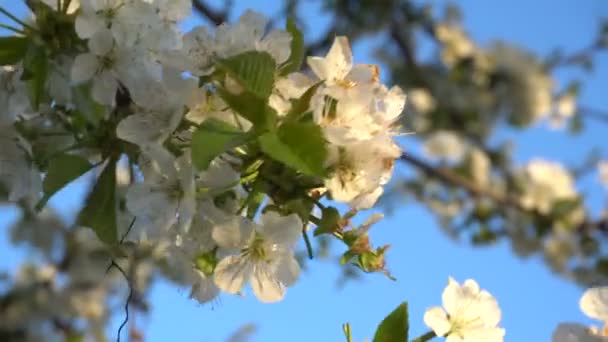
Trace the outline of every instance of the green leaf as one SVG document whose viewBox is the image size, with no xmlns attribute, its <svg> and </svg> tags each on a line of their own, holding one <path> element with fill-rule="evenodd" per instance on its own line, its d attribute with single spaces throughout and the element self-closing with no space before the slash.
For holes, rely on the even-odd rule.
<svg viewBox="0 0 608 342">
<path fill-rule="evenodd" d="M 314 232 L 314 236 L 335 232 L 337 229 L 338 223 L 341 218 L 341 216 L 339 212 L 336 208 L 332 207 L 327 207 L 322 209 L 322 215 L 320 224 L 317 227 Z"/>
<path fill-rule="evenodd" d="M 45 48 L 41 46 L 30 45 L 30 46 L 23 60 L 23 66 L 24 70 L 22 76 L 22 80 L 27 81 L 27 85 L 29 90 L 30 101 L 34 110 L 37 110 L 44 94 L 48 73 L 48 69 L 49 67 L 47 54 Z"/>
<path fill-rule="evenodd" d="M 347 342 L 352 342 L 352 336 L 351 327 L 349 323 L 346 323 L 342 325 L 343 332 L 345 336 Z"/>
<path fill-rule="evenodd" d="M 93 229 L 101 241 L 110 244 L 118 242 L 117 235 L 116 206 L 116 166 L 117 160 L 113 158 L 108 162 L 97 181 L 91 192 L 88 196 L 84 207 L 80 213 L 77 221 L 79 225 L 89 227 Z"/>
<path fill-rule="evenodd" d="M 57 192 L 65 186 L 79 177 L 91 169 L 94 166 L 86 159 L 77 155 L 63 154 L 51 159 L 49 164 L 46 176 L 43 183 L 44 196 L 37 205 L 38 210 L 39 209 L 43 208 L 47 201 Z"/>
<path fill-rule="evenodd" d="M 344 253 L 343 254 L 340 259 L 340 263 L 341 265 L 345 265 L 349 263 L 351 260 L 357 256 L 355 253 L 349 250 Z"/>
<path fill-rule="evenodd" d="M 29 41 L 27 37 L 22 37 L 13 36 L 9 37 L 0 37 L 0 65 L 12 65 L 17 63 L 23 59 L 28 49 Z"/>
<path fill-rule="evenodd" d="M 408 340 L 409 323 L 407 302 L 403 302 L 393 311 L 386 317 L 383 320 L 379 325 L 373 338 L 373 342 L 407 342 Z"/>
<path fill-rule="evenodd" d="M 266 196 L 263 192 L 258 191 L 254 190 L 249 195 L 247 199 L 247 217 L 251 219 L 253 219 L 256 215 L 258 211 Z"/>
<path fill-rule="evenodd" d="M 304 59 L 305 51 L 304 40 L 303 35 L 301 31 L 296 25 L 292 17 L 287 19 L 286 27 L 286 31 L 291 34 L 292 38 L 290 47 L 291 51 L 290 55 L 287 61 L 281 65 L 279 74 L 283 76 L 293 72 L 299 71 L 302 65 Z"/>
<path fill-rule="evenodd" d="M 230 76 L 236 80 L 244 89 L 258 97 L 266 100 L 270 95 L 274 86 L 275 77 L 276 63 L 271 55 L 266 52 L 252 51 L 248 51 L 232 57 L 221 59 L 217 61 L 218 66 Z"/>
<path fill-rule="evenodd" d="M 215 249 L 210 251 L 199 254 L 195 259 L 196 268 L 202 272 L 207 276 L 211 276 L 218 262 Z"/>
<path fill-rule="evenodd" d="M 310 106 L 310 102 L 317 90 L 323 83 L 322 81 L 315 84 L 305 91 L 303 95 L 298 99 L 291 101 L 291 109 L 287 114 L 285 119 L 289 121 L 296 121 L 300 119 L 302 115 L 309 110 Z"/>
<path fill-rule="evenodd" d="M 559 218 L 565 217 L 581 206 L 580 198 L 567 198 L 565 199 L 561 199 L 554 201 L 551 213 L 555 216 Z"/>
<path fill-rule="evenodd" d="M 223 121 L 211 118 L 204 121 L 194 133 L 192 137 L 191 147 L 192 159 L 195 166 L 200 170 L 206 170 L 214 159 L 221 154 L 231 149 L 241 145 L 248 139 L 249 135 Z"/>
<path fill-rule="evenodd" d="M 92 98 L 91 86 L 87 84 L 72 87 L 73 100 L 77 113 L 84 119 L 88 122 L 97 125 L 104 117 L 106 113 L 106 107 L 95 102 Z"/>
<path fill-rule="evenodd" d="M 323 176 L 326 172 L 323 164 L 327 155 L 326 142 L 320 127 L 313 123 L 287 122 L 280 126 L 276 133 L 270 132 L 263 134 L 259 139 L 262 151 L 274 159 L 294 169 L 306 174 L 316 176 Z"/>
<path fill-rule="evenodd" d="M 266 100 L 262 99 L 251 93 L 245 92 L 238 94 L 233 94 L 223 89 L 219 88 L 218 91 L 220 95 L 229 107 L 241 116 L 251 122 L 257 129 L 268 129 L 272 130 L 275 128 L 277 119 L 277 113 L 268 105 Z"/>
</svg>

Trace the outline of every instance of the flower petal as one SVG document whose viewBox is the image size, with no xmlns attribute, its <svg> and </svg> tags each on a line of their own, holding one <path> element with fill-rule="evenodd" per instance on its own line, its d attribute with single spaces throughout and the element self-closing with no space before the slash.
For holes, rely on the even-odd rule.
<svg viewBox="0 0 608 342">
<path fill-rule="evenodd" d="M 89 50 L 93 53 L 98 56 L 103 56 L 109 53 L 113 47 L 114 41 L 112 34 L 108 29 L 104 29 L 95 33 L 89 40 L 88 43 Z"/>
<path fill-rule="evenodd" d="M 239 293 L 247 280 L 251 278 L 253 271 L 253 265 L 246 259 L 236 255 L 224 257 L 217 265 L 214 272 L 214 282 L 223 291 L 234 294 Z"/>
<path fill-rule="evenodd" d="M 268 303 L 280 301 L 284 297 L 285 291 L 285 287 L 279 280 L 275 278 L 273 270 L 264 263 L 256 265 L 250 279 L 253 292 L 256 297 L 262 302 Z"/>
<path fill-rule="evenodd" d="M 237 216 L 234 216 L 233 218 L 214 227 L 212 234 L 213 240 L 221 247 L 225 249 L 237 250 L 243 247 L 244 245 L 249 239 L 254 230 L 254 226 L 252 222 Z"/>
<path fill-rule="evenodd" d="M 427 309 L 424 315 L 424 321 L 427 326 L 432 329 L 434 333 L 438 336 L 443 336 L 449 332 L 451 328 L 451 325 L 448 319 L 446 312 L 442 308 L 437 306 Z"/>
<path fill-rule="evenodd" d="M 599 342 L 603 341 L 602 337 L 598 336 L 594 336 L 589 333 L 589 328 L 583 325 L 576 323 L 560 323 L 553 333 L 552 338 L 552 342 Z"/>
<path fill-rule="evenodd" d="M 590 317 L 601 321 L 605 323 L 608 322 L 608 287 L 594 287 L 596 288 L 591 288 L 586 291 L 581 298 L 579 304 L 581 309 L 586 315 Z"/>
<path fill-rule="evenodd" d="M 259 230 L 264 236 L 267 239 L 273 243 L 286 246 L 291 246 L 296 243 L 301 233 L 302 226 L 302 222 L 297 214 L 293 214 L 286 216 L 282 216 L 274 211 L 268 211 L 261 216 L 261 226 Z"/>
<path fill-rule="evenodd" d="M 212 279 L 208 278 L 201 272 L 197 270 L 197 272 L 200 277 L 194 284 L 191 290 L 190 297 L 195 299 L 201 303 L 207 302 L 215 298 L 219 293 L 219 288 L 215 284 Z"/>
<path fill-rule="evenodd" d="M 280 254 L 276 256 L 275 270 L 274 271 L 277 279 L 283 284 L 288 287 L 292 285 L 296 282 L 299 277 L 301 269 L 299 264 L 294 256 L 293 251 L 285 251 Z"/>
<path fill-rule="evenodd" d="M 76 84 L 81 83 L 87 81 L 92 78 L 95 74 L 99 66 L 99 62 L 98 57 L 90 53 L 84 53 L 86 54 L 81 54 L 76 57 L 72 66 L 71 73 L 71 78 L 72 82 Z"/>
</svg>

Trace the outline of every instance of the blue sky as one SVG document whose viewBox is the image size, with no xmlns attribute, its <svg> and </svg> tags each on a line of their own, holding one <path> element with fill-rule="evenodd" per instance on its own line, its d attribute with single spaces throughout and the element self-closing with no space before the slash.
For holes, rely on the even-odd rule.
<svg viewBox="0 0 608 342">
<path fill-rule="evenodd" d="M 460 281 L 472 278 L 497 297 L 503 312 L 502 326 L 507 330 L 506 341 L 548 341 L 552 330 L 561 321 L 591 322 L 578 310 L 578 301 L 583 290 L 550 273 L 537 256 L 524 260 L 515 258 L 506 242 L 490 247 L 473 249 L 464 242 L 449 241 L 440 231 L 434 218 L 423 208 L 411 202 L 375 226 L 372 232 L 373 241 L 378 244 L 392 243 L 388 258 L 389 268 L 398 281 L 393 282 L 380 275 L 365 275 L 362 280 L 349 283 L 343 290 L 336 290 L 335 281 L 339 275 L 338 264 L 312 261 L 298 283 L 288 290 L 285 300 L 276 304 L 260 304 L 252 295 L 244 298 L 223 295 L 218 303 L 202 306 L 189 299 L 187 291 L 160 281 L 150 293 L 152 312 L 146 317 L 136 318 L 148 341 L 222 341 L 234 330 L 246 323 L 254 323 L 259 328 L 252 341 L 343 341 L 341 324 L 349 321 L 354 329 L 354 341 L 363 341 L 366 336 L 371 337 L 378 322 L 402 301 L 408 300 L 410 308 L 411 337 L 428 331 L 421 320 L 426 307 L 441 305 L 441 294 L 449 275 Z M 608 14 L 608 2 L 600 0 L 575 1 L 557 0 L 536 0 L 486 1 L 464 0 L 457 3 L 463 8 L 465 27 L 482 45 L 498 38 L 514 42 L 544 56 L 556 46 L 571 50 L 581 49 L 595 36 L 597 19 Z M 542 126 L 517 136 L 517 159 L 523 161 L 537 155 L 568 162 L 580 161 L 581 152 L 600 144 L 602 131 L 607 127 L 593 122 L 585 136 L 569 139 L 562 133 L 549 131 Z M 587 75 L 576 72 L 560 72 L 557 80 L 563 85 L 569 78 L 584 76 L 586 81 L 581 102 L 590 107 L 608 109 L 604 83 L 608 78 L 608 62 L 604 53 L 600 59 L 594 74 Z M 52 202 L 66 217 L 75 212 L 74 204 L 82 187 L 81 181 L 55 197 Z M 24 251 L 9 252 L 5 234 L 0 234 L 0 270 L 13 267 L 27 255 Z M 329 18 L 318 14 L 317 1 L 302 1 L 307 3 L 305 19 L 312 31 L 322 32 Z M 593 176 L 579 186 L 590 195 L 595 208 L 606 196 Z M 354 47 L 355 59 L 360 62 L 374 62 L 369 53 L 371 41 L 367 40 Z M 278 1 L 259 1 L 248 5 L 265 13 L 276 13 Z M 4 229 L 14 214 L 10 209 L 0 209 L 0 229 Z M 11 8 L 16 0 L 0 0 L 0 4 Z M 237 1 L 236 15 L 244 11 L 243 1 Z M 416 150 L 416 146 L 407 140 L 403 144 L 408 148 Z M 511 137 L 513 132 L 503 131 L 500 136 Z"/>
</svg>

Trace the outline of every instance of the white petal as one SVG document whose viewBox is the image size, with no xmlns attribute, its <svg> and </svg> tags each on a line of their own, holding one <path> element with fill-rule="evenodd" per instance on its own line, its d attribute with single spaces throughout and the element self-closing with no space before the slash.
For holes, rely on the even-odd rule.
<svg viewBox="0 0 608 342">
<path fill-rule="evenodd" d="M 254 230 L 253 224 L 248 220 L 235 216 L 230 220 L 214 227 L 212 234 L 213 240 L 221 247 L 227 249 L 241 249 L 251 237 Z"/>
<path fill-rule="evenodd" d="M 352 53 L 347 38 L 343 36 L 338 36 L 335 39 L 329 52 L 325 58 L 313 57 L 309 57 L 307 60 L 309 66 L 312 70 L 320 79 L 332 82 L 338 80 L 343 80 L 351 69 L 352 67 Z"/>
<path fill-rule="evenodd" d="M 603 341 L 603 338 L 599 336 L 594 336 L 589 333 L 589 328 L 583 325 L 576 323 L 560 323 L 553 333 L 552 338 L 552 342 L 599 342 Z"/>
<path fill-rule="evenodd" d="M 94 78 L 93 82 L 92 91 L 92 95 L 93 99 L 101 104 L 110 105 L 114 105 L 115 101 L 115 96 L 118 89 L 118 83 L 111 73 L 106 71 L 99 74 Z"/>
<path fill-rule="evenodd" d="M 442 294 L 442 298 L 443 306 L 446 310 L 448 314 L 453 315 L 459 314 L 461 310 L 466 308 L 470 303 L 463 289 L 454 279 L 450 278 L 447 286 L 444 290 Z"/>
<path fill-rule="evenodd" d="M 261 216 L 261 226 L 259 230 L 264 236 L 264 238 L 274 243 L 287 246 L 295 245 L 302 231 L 302 222 L 297 214 L 292 214 L 287 216 L 283 216 L 273 211 L 268 211 Z"/>
<path fill-rule="evenodd" d="M 192 287 L 190 297 L 195 299 L 201 303 L 205 303 L 215 298 L 219 293 L 219 288 L 215 284 L 212 279 L 208 278 L 201 272 L 197 271 L 200 278 Z"/>
<path fill-rule="evenodd" d="M 264 15 L 258 12 L 251 10 L 247 10 L 239 19 L 239 24 L 244 26 L 243 28 L 247 30 L 249 34 L 253 36 L 251 37 L 258 40 L 263 36 L 268 21 Z"/>
<path fill-rule="evenodd" d="M 76 57 L 72 66 L 71 73 L 71 78 L 72 82 L 76 84 L 81 83 L 87 81 L 93 77 L 99 67 L 99 62 L 98 57 L 90 53 L 84 53 L 86 54 L 81 54 Z"/>
<path fill-rule="evenodd" d="M 88 44 L 89 50 L 98 56 L 104 56 L 110 52 L 114 45 L 114 40 L 111 31 L 104 29 L 97 32 L 89 39 Z"/>
<path fill-rule="evenodd" d="M 105 28 L 104 22 L 95 14 L 85 14 L 83 13 L 76 18 L 75 25 L 75 30 L 79 37 L 84 39 L 89 38 L 99 31 Z"/>
<path fill-rule="evenodd" d="M 383 193 L 383 188 L 380 186 L 371 192 L 358 196 L 352 201 L 349 203 L 352 208 L 360 210 L 363 209 L 368 209 L 374 206 L 378 199 Z"/>
<path fill-rule="evenodd" d="M 292 38 L 290 34 L 286 32 L 277 30 L 272 30 L 269 34 L 265 36 L 262 43 L 264 50 L 270 53 L 275 60 L 277 64 L 283 63 L 289 58 L 290 54 L 290 45 Z"/>
<path fill-rule="evenodd" d="M 608 322 L 608 287 L 598 287 L 594 288 L 591 288 L 586 291 L 581 298 L 579 304 L 582 311 L 588 316 L 606 323 Z"/>
<path fill-rule="evenodd" d="M 483 327 L 479 328 L 475 328 L 471 330 L 464 331 L 464 337 L 461 341 L 468 342 L 502 342 L 505 334 L 505 330 L 501 328 L 491 327 Z"/>
<path fill-rule="evenodd" d="M 253 272 L 253 266 L 247 259 L 234 255 L 223 258 L 217 265 L 214 272 L 214 282 L 223 291 L 234 294 L 239 293 L 243 287 L 245 283 L 251 276 Z"/>
<path fill-rule="evenodd" d="M 451 328 L 451 325 L 445 312 L 441 307 L 434 307 L 427 309 L 424 315 L 424 321 L 427 326 L 432 329 L 434 333 L 438 336 L 443 336 L 449 332 Z"/>
<path fill-rule="evenodd" d="M 250 279 L 253 292 L 256 297 L 261 301 L 267 303 L 280 301 L 284 297 L 285 291 L 285 286 L 276 279 L 273 271 L 268 266 L 268 264 L 261 263 L 256 265 Z"/>
<path fill-rule="evenodd" d="M 291 251 L 285 251 L 276 257 L 278 257 L 274 266 L 275 268 L 274 272 L 277 279 L 283 284 L 288 287 L 292 285 L 296 282 L 299 277 L 301 269 L 296 259 Z"/>
<path fill-rule="evenodd" d="M 356 64 L 348 74 L 346 78 L 349 80 L 359 84 L 374 83 L 378 81 L 379 75 L 379 70 L 378 66 L 371 64 Z"/>
<path fill-rule="evenodd" d="M 158 224 L 160 229 L 167 229 L 175 219 L 177 211 L 177 202 L 161 190 L 156 190 L 147 184 L 137 183 L 129 187 L 126 196 L 128 210 L 135 216 L 141 219 Z"/>
<path fill-rule="evenodd" d="M 330 77 L 330 73 L 328 69 L 324 58 L 320 57 L 312 56 L 308 57 L 307 58 L 307 63 L 310 68 L 317 77 L 322 80 L 326 80 Z"/>
</svg>

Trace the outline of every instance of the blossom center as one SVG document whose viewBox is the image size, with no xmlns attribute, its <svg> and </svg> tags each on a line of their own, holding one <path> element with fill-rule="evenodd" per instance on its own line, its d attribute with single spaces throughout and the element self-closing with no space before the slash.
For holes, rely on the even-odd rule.
<svg viewBox="0 0 608 342">
<path fill-rule="evenodd" d="M 248 246 L 242 250 L 242 254 L 247 256 L 254 261 L 259 261 L 268 262 L 268 253 L 267 253 L 265 241 L 262 235 L 256 232 L 254 236 Z"/>
</svg>

